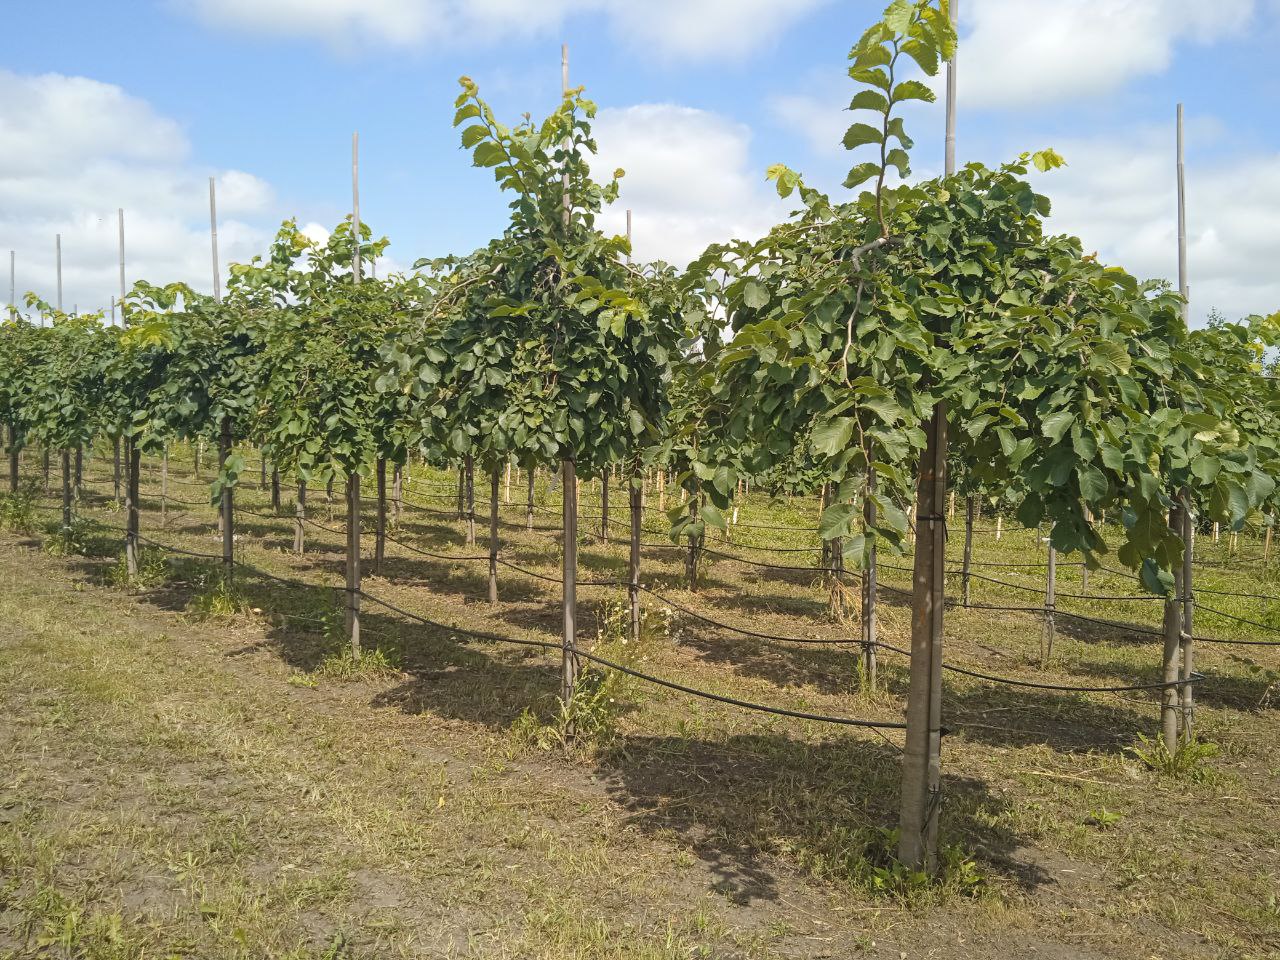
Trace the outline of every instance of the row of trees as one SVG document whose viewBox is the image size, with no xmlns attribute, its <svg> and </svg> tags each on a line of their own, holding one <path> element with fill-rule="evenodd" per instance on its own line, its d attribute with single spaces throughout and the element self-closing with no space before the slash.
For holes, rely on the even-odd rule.
<svg viewBox="0 0 1280 960">
<path fill-rule="evenodd" d="M 225 561 L 231 566 L 232 493 L 245 464 L 234 446 L 252 441 L 297 484 L 300 517 L 308 484 L 344 480 L 348 493 L 348 626 L 359 654 L 360 474 L 374 474 L 379 490 L 375 561 L 383 551 L 386 473 L 415 453 L 480 469 L 491 480 L 490 593 L 496 599 L 498 473 L 507 463 L 558 468 L 564 484 L 564 699 L 572 699 L 579 665 L 575 656 L 576 477 L 620 471 L 630 482 L 632 623 L 638 623 L 640 475 L 657 464 L 674 471 L 687 496 L 670 510 L 673 538 L 688 541 L 691 587 L 707 527 L 720 527 L 744 484 L 827 490 L 820 530 L 836 558 L 863 572 L 863 648 L 874 657 L 875 564 L 879 551 L 915 549 L 911 686 L 900 855 L 909 865 L 930 867 L 936 845 L 942 644 L 943 525 L 949 475 L 963 495 L 1012 498 L 1025 525 L 1051 524 L 1054 550 L 1080 553 L 1091 569 L 1111 550 L 1166 602 L 1164 731 L 1170 751 L 1191 733 L 1190 541 L 1197 521 L 1241 525 L 1252 510 L 1273 508 L 1280 467 L 1280 392 L 1263 373 L 1263 353 L 1278 343 L 1277 317 L 1190 330 L 1180 296 L 1086 256 L 1078 240 L 1045 232 L 1049 204 L 1029 183 L 1030 169 L 1050 170 L 1064 161 L 1049 149 L 991 169 L 974 163 L 929 180 L 908 183 L 911 143 L 899 111 L 903 103 L 935 99 L 925 80 L 955 57 L 955 30 L 946 0 L 896 0 L 851 50 L 849 72 L 856 86 L 846 147 L 870 155 L 850 170 L 847 199 L 833 199 L 781 165 L 768 171 L 781 196 L 796 198 L 797 211 L 762 238 L 716 244 L 685 270 L 630 263 L 629 239 L 602 234 L 596 217 L 618 197 L 622 170 L 601 183 L 591 172 L 593 103 L 573 88 L 545 121 L 503 125 L 467 77 L 455 104 L 462 145 L 511 199 L 503 233 L 471 255 L 419 262 L 411 276 L 362 278 L 360 266 L 387 246 L 353 216 L 320 242 L 286 222 L 266 255 L 231 269 L 226 298 L 207 298 L 185 286 L 138 283 L 123 304 L 124 327 L 104 327 L 101 315 L 69 317 L 29 299 L 54 320 L 48 329 L 15 319 L 0 338 L 0 409 L 16 448 L 33 441 L 63 453 L 64 522 L 70 523 L 69 456 L 100 433 L 125 440 L 130 564 L 136 552 L 138 456 L 175 439 L 207 438 L 220 444 L 219 470 L 210 493 L 222 505 Z M 1096 516 L 1122 516 L 1119 543 L 1107 543 Z"/>
</svg>

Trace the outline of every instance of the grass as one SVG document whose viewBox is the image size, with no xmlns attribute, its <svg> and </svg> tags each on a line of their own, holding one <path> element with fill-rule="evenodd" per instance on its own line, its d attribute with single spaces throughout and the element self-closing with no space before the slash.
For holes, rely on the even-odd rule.
<svg viewBox="0 0 1280 960">
<path fill-rule="evenodd" d="M 944 700 L 944 882 L 922 883 L 891 860 L 901 738 L 741 712 L 591 668 L 594 711 L 569 725 L 556 716 L 557 656 L 458 636 L 453 625 L 535 640 L 558 636 L 556 586 L 504 570 L 497 608 L 487 605 L 483 564 L 423 557 L 393 545 L 369 592 L 442 625 L 428 628 L 367 604 L 362 623 L 367 653 L 358 664 L 345 655 L 337 593 L 343 533 L 308 528 L 308 553 L 292 556 L 290 518 L 237 520 L 238 548 L 252 567 L 312 585 L 289 588 L 244 568 L 229 591 L 207 565 L 175 560 L 166 581 L 133 593 L 99 589 L 120 546 L 91 521 L 114 522 L 89 480 L 80 550 L 58 557 L 33 552 L 12 536 L 0 544 L 0 784 L 0 957 L 463 957 L 614 958 L 855 956 L 1268 957 L 1280 951 L 1277 715 L 1270 703 L 1280 660 L 1273 648 L 1199 648 L 1198 734 L 1219 748 L 1168 777 L 1135 753 L 1158 728 L 1157 698 L 1025 691 L 949 675 Z M 812 712 L 897 719 L 906 685 L 905 663 L 885 655 L 877 693 L 859 691 L 857 646 L 776 644 L 726 632 L 647 600 L 641 642 L 632 642 L 623 592 L 582 586 L 579 636 L 601 656 L 702 689 Z M 948 610 L 948 660 L 1001 676 L 1089 684 L 1151 680 L 1159 671 L 1159 640 L 1061 621 L 1053 661 L 1039 669 L 1039 619 L 1028 614 Z M 709 556 L 700 593 L 683 590 L 679 551 L 645 551 L 644 582 L 714 619 L 782 636 L 848 638 L 855 624 L 832 619 L 829 589 L 815 573 L 764 570 Z M 472 555 L 453 516 L 448 475 L 413 469 L 410 497 L 445 514 L 405 511 L 396 538 L 444 557 Z M 215 550 L 211 510 L 172 511 L 162 531 L 152 474 L 144 471 L 144 533 L 196 553 Z M 813 562 L 806 533 L 738 527 L 725 552 L 799 566 Z M 528 570 L 555 577 L 559 560 L 553 536 L 503 527 L 503 555 Z M 1202 587 L 1280 594 L 1275 569 L 1204 567 Z M 625 571 L 626 545 L 583 537 L 582 579 L 613 579 Z M 1043 560 L 1032 535 L 980 536 L 976 559 L 1007 563 Z M 742 523 L 814 525 L 814 504 L 750 500 Z M 1131 580 L 1095 572 L 1087 592 L 1067 564 L 1059 568 L 1060 592 L 1132 594 Z M 1158 603 L 1105 603 L 1107 619 L 1158 624 Z M 1037 603 L 1036 593 L 975 580 L 975 601 Z M 1265 640 L 1267 631 L 1203 615 L 1196 632 Z M 881 636 L 902 646 L 909 619 L 886 591 Z M 1271 602 L 1231 597 L 1210 606 L 1268 624 Z M 996 577 L 1038 591 L 1036 568 L 1010 568 Z M 267 515 L 265 494 L 247 487 L 237 502 Z M 1060 598 L 1059 608 L 1098 614 L 1104 603 Z M 905 586 L 904 563 L 886 557 L 885 581 Z M 1201 543 L 1204 560 L 1228 561 L 1229 544 Z M 174 455 L 170 490 L 191 478 Z M 585 483 L 583 514 L 597 509 Z M 522 504 L 503 514 L 522 526 Z"/>
</svg>

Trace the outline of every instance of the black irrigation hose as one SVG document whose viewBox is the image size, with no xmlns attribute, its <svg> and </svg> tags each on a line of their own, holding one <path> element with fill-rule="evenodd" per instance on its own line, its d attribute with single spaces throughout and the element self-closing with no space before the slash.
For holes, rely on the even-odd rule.
<svg viewBox="0 0 1280 960">
<path fill-rule="evenodd" d="M 713 626 L 746 636 L 766 640 L 807 644 L 859 644 L 859 640 L 843 638 L 831 639 L 790 637 L 767 634 L 730 625 L 694 611 L 668 598 L 664 595 L 643 584 L 637 584 L 640 590 L 656 598 L 666 606 Z"/>
<path fill-rule="evenodd" d="M 1280 633 L 1280 628 L 1236 615 L 1215 609 L 1196 602 L 1195 607 L 1196 609 L 1258 628 L 1271 633 Z"/>
<path fill-rule="evenodd" d="M 750 702 L 709 692 L 653 676 L 580 649 L 572 651 L 578 657 L 638 679 L 700 698 L 769 714 L 840 725 L 881 729 L 905 730 L 907 725 L 903 722 L 876 721 L 814 714 Z M 430 627 L 475 639 L 555 650 L 564 650 L 562 643 L 516 638 L 485 632 L 447 626 L 408 611 L 361 591 L 364 598 L 393 612 Z"/>
</svg>

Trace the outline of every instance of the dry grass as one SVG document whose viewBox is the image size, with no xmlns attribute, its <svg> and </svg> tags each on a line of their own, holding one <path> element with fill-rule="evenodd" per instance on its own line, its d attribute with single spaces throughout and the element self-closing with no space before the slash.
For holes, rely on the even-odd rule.
<svg viewBox="0 0 1280 960">
<path fill-rule="evenodd" d="M 196 616 L 211 570 L 198 560 L 172 562 L 165 582 L 124 592 L 105 587 L 115 551 L 100 559 L 44 557 L 12 537 L 0 551 L 0 699 L 0 957 L 852 957 L 1270 957 L 1280 949 L 1277 717 L 1269 702 L 1280 659 L 1270 648 L 1202 648 L 1199 730 L 1220 748 L 1201 778 L 1174 780 L 1154 774 L 1129 751 L 1157 726 L 1155 699 L 1023 690 L 947 678 L 944 824 L 953 880 L 939 888 L 901 882 L 884 855 L 894 818 L 900 738 L 746 713 L 630 681 L 609 692 L 605 737 L 564 745 L 529 731 L 553 723 L 559 664 L 539 651 L 466 640 L 366 604 L 364 623 L 371 664 L 344 664 L 339 602 L 342 534 L 308 527 L 308 554 L 291 556 L 291 520 L 242 517 L 237 548 L 246 564 L 311 585 L 290 588 L 244 571 L 228 617 Z M 906 665 L 886 657 L 880 693 L 859 693 L 852 648 L 787 645 L 745 638 L 652 606 L 640 648 L 621 649 L 614 588 L 581 590 L 583 637 L 655 674 L 721 693 L 815 712 L 897 719 Z M 948 659 L 1000 675 L 1096 685 L 1154 678 L 1158 641 L 1061 623 L 1053 662 L 1039 669 L 1040 621 L 1024 614 L 956 610 L 948 619 Z M 559 620 L 555 585 L 504 569 L 498 608 L 485 603 L 484 564 L 426 557 L 390 544 L 383 576 L 365 583 L 369 592 L 442 624 L 552 640 Z M 679 553 L 646 550 L 646 582 L 714 618 L 778 635 L 840 637 L 818 575 L 756 568 L 712 557 L 699 595 L 682 590 Z M 444 514 L 406 512 L 397 539 L 444 557 L 471 556 L 447 500 L 418 500 Z M 143 533 L 195 552 L 217 552 L 209 509 L 197 505 L 161 526 L 158 503 L 148 504 Z M 801 566 L 814 563 L 803 534 L 739 527 L 727 552 Z M 555 535 L 504 528 L 504 557 L 539 574 L 557 575 Z M 1034 563 L 1040 555 L 1029 534 L 983 535 L 979 560 Z M 625 546 L 583 539 L 583 578 L 617 577 L 625 566 Z M 1063 600 L 1058 606 L 1134 622 L 1158 623 L 1158 604 Z M 751 503 L 743 523 L 813 525 L 811 507 Z M 1203 585 L 1276 595 L 1272 576 L 1206 571 Z M 906 611 L 885 598 L 882 633 L 891 644 L 905 640 Z M 1211 606 L 1270 623 L 1268 603 L 1224 597 Z M 981 603 L 1039 602 L 1011 587 L 975 583 Z M 417 471 L 409 494 L 449 495 L 449 476 Z M 1260 638 L 1267 633 L 1204 617 L 1197 631 Z M 1132 583 L 1095 573 L 1090 590 L 1129 595 Z M 258 490 L 239 495 L 249 510 L 270 514 Z M 993 575 L 1036 588 L 1037 570 Z M 1079 593 L 1078 571 L 1063 568 L 1060 590 Z M 172 486 L 175 495 L 197 501 L 199 490 Z"/>
</svg>

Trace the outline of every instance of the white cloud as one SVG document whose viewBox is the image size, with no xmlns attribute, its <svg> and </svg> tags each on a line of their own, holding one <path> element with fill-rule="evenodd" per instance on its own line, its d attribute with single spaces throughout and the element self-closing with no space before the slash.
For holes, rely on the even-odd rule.
<svg viewBox="0 0 1280 960">
<path fill-rule="evenodd" d="M 113 84 L 54 74 L 33 76 L 0 72 L 0 201 L 0 251 L 16 250 L 17 296 L 29 289 L 56 303 L 55 234 L 62 234 L 64 306 L 92 310 L 104 306 L 119 292 L 117 208 L 125 209 L 127 283 L 142 277 L 155 282 L 186 281 L 202 291 L 211 287 L 208 223 L 208 175 L 217 175 L 220 255 L 223 262 L 246 259 L 262 248 L 269 234 L 254 224 L 272 202 L 268 184 L 246 171 L 207 171 L 191 161 L 189 144 L 180 126 Z"/>
<path fill-rule="evenodd" d="M 626 171 L 619 201 L 602 217 L 601 228 L 619 234 L 625 231 L 625 208 L 633 209 L 635 259 L 642 261 L 661 259 L 682 266 L 714 242 L 760 236 L 786 215 L 788 208 L 765 181 L 763 170 L 754 167 L 749 155 L 750 129 L 711 112 L 672 104 L 646 104 L 600 111 L 593 129 L 602 150 L 596 165 L 601 172 L 620 167 Z"/>
<path fill-rule="evenodd" d="M 1256 0 L 980 0 L 969 0 L 961 5 L 961 40 L 958 65 L 959 97 L 964 104 L 986 107 L 1043 105 L 1049 102 L 1092 98 L 1116 89 L 1135 77 L 1161 73 L 1169 66 L 1175 45 L 1183 41 L 1210 42 L 1243 30 L 1254 17 Z"/>
<path fill-rule="evenodd" d="M 831 0 L 539 0 L 535 4 L 524 0 L 180 0 L 206 22 L 253 31 L 312 37 L 346 50 L 367 46 L 413 49 L 425 46 L 457 45 L 478 46 L 557 31 L 569 16 L 595 14 L 607 17 L 615 35 L 630 45 L 671 58 L 739 57 L 766 45 L 793 21 Z"/>
<path fill-rule="evenodd" d="M 1176 284 L 1176 186 L 1172 129 L 1148 128 L 1135 133 L 1127 143 L 1114 137 L 1058 144 L 1071 166 L 1040 177 L 1036 185 L 1054 201 L 1050 230 L 1080 235 L 1088 251 L 1098 250 L 1104 261 L 1115 263 L 1141 278 L 1165 278 Z M 1214 307 L 1231 319 L 1280 309 L 1280 277 L 1274 266 L 1280 262 L 1280 237 L 1266 212 L 1280 209 L 1280 154 L 1235 157 L 1208 163 L 1189 161 L 1186 169 L 1189 279 L 1193 319 L 1201 322 Z M 1213 122 L 1188 123 L 1188 144 L 1206 140 L 1217 130 Z"/>
</svg>

